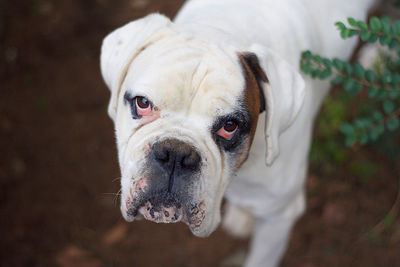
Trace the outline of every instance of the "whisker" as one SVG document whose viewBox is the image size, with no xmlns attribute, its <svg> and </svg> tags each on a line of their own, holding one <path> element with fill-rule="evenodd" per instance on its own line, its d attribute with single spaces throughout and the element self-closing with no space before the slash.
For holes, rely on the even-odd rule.
<svg viewBox="0 0 400 267">
<path fill-rule="evenodd" d="M 116 193 L 111 193 L 105 192 L 107 193 L 101 193 L 104 195 L 110 195 L 114 196 L 113 198 L 113 202 L 115 206 L 118 206 L 118 201 L 121 197 L 122 193 L 121 194 L 121 189 Z"/>
<path fill-rule="evenodd" d="M 121 195 L 121 189 L 115 194 L 114 201 L 114 205 L 117 206 L 118 206 L 118 202 L 119 198 L 121 198 L 122 193 Z"/>
<path fill-rule="evenodd" d="M 121 177 L 118 177 L 114 179 L 113 178 L 112 182 L 117 182 L 115 181 L 121 180 Z"/>
<path fill-rule="evenodd" d="M 116 193 L 103 193 L 101 194 L 110 195 L 121 195 L 121 190 L 120 190 Z"/>
</svg>

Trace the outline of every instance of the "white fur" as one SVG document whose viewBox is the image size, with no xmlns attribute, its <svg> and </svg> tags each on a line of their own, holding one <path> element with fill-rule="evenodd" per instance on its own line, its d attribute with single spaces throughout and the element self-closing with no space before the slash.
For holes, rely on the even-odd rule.
<svg viewBox="0 0 400 267">
<path fill-rule="evenodd" d="M 115 120 L 122 177 L 122 198 L 121 209 L 126 218 L 126 211 L 122 205 L 129 194 L 129 190 L 139 178 L 144 155 L 141 150 L 145 144 L 153 142 L 162 136 L 173 136 L 197 146 L 206 160 L 202 172 L 203 178 L 195 194 L 200 199 L 205 199 L 207 209 L 205 222 L 194 233 L 201 236 L 209 235 L 220 221 L 220 203 L 224 194 L 231 205 L 245 208 L 256 218 L 251 251 L 246 263 L 246 267 L 276 266 L 284 252 L 292 225 L 305 208 L 304 185 L 313 121 L 323 98 L 329 89 L 329 83 L 302 77 L 299 70 L 300 53 L 304 50 L 309 49 L 324 56 L 346 59 L 351 55 L 356 39 L 342 41 L 333 23 L 351 17 L 363 20 L 374 0 L 251 0 L 191 0 L 186 3 L 172 23 L 162 15 L 152 15 L 124 26 L 109 35 L 104 41 L 101 58 L 102 74 L 112 93 L 108 114 Z M 217 116 L 234 110 L 237 98 L 243 92 L 244 82 L 243 74 L 237 59 L 237 52 L 252 52 L 256 54 L 270 82 L 263 85 L 268 110 L 260 115 L 254 140 L 247 160 L 234 176 L 229 168 L 229 157 L 221 155 L 209 133 L 209 126 Z M 138 122 L 132 120 L 128 109 L 123 104 L 123 93 L 130 90 L 134 94 L 146 96 L 161 108 L 161 117 L 137 131 Z M 224 224 L 234 232 L 239 232 L 235 223 L 240 221 L 247 226 L 249 221 L 232 208 Z"/>
</svg>

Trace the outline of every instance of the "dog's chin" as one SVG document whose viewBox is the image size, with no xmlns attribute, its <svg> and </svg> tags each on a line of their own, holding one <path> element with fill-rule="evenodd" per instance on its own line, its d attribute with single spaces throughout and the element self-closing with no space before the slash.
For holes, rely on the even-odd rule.
<svg viewBox="0 0 400 267">
<path fill-rule="evenodd" d="M 136 220 L 140 220 L 144 219 L 158 223 L 172 223 L 181 222 L 186 224 L 194 235 L 198 237 L 207 237 L 213 233 L 216 229 L 219 223 L 219 219 L 215 222 L 208 222 L 206 217 L 203 222 L 197 224 L 193 223 L 190 223 L 186 216 L 183 215 L 178 217 L 177 219 L 172 219 L 170 218 L 164 219 L 164 217 L 171 217 L 169 216 L 161 215 L 155 216 L 158 214 L 154 214 L 155 219 L 154 220 L 150 213 L 150 218 L 148 214 L 147 207 L 140 207 L 138 213 L 134 216 L 123 212 L 123 218 L 128 222 L 132 222 Z M 143 210 L 146 209 L 146 211 Z"/>
<path fill-rule="evenodd" d="M 186 224 L 194 235 L 200 237 L 207 237 L 213 232 L 214 232 L 218 224 L 213 216 L 206 216 L 206 214 L 210 214 L 213 212 L 207 212 L 204 201 L 201 201 L 196 204 L 192 204 L 189 209 L 186 204 L 184 206 L 179 203 L 169 204 L 158 204 L 154 205 L 150 200 L 147 200 L 136 206 L 125 207 L 121 206 L 121 211 L 123 216 L 126 221 L 131 222 L 138 220 L 145 219 L 157 223 L 173 223 L 182 222 Z"/>
<path fill-rule="evenodd" d="M 202 238 L 210 236 L 216 229 L 219 224 L 220 220 L 220 216 L 216 219 L 211 216 L 207 216 L 207 214 L 205 218 L 200 225 L 196 226 L 192 225 L 188 225 L 192 233 L 193 234 L 198 237 L 202 237 Z"/>
</svg>

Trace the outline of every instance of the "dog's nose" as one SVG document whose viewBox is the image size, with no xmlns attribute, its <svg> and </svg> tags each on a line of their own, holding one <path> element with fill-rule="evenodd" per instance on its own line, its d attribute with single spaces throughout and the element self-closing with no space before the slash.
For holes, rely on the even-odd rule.
<svg viewBox="0 0 400 267">
<path fill-rule="evenodd" d="M 199 167 L 201 159 L 200 155 L 196 151 L 192 146 L 182 141 L 175 139 L 167 139 L 163 141 L 158 142 L 153 145 L 152 152 L 154 160 L 166 171 L 170 172 L 170 175 L 178 175 L 183 174 L 186 172 L 191 172 L 196 171 Z"/>
</svg>

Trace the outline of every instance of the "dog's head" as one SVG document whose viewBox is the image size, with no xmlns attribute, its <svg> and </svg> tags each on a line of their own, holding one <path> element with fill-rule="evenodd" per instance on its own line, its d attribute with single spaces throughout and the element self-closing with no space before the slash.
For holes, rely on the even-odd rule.
<svg viewBox="0 0 400 267">
<path fill-rule="evenodd" d="M 244 52 L 225 44 L 211 44 L 184 33 L 168 19 L 161 15 L 150 15 L 142 19 L 130 23 L 116 30 L 106 37 L 102 45 L 101 64 L 102 74 L 111 92 L 109 113 L 115 124 L 120 166 L 122 175 L 121 182 L 122 189 L 121 208 L 124 218 L 132 222 L 137 215 L 156 222 L 170 222 L 185 221 L 195 235 L 206 236 L 215 230 L 220 220 L 220 207 L 223 195 L 232 175 L 247 158 L 255 131 L 260 111 L 265 111 L 267 121 L 266 132 L 267 151 L 266 161 L 269 165 L 278 154 L 278 136 L 291 123 L 301 107 L 304 93 L 304 83 L 299 74 L 281 59 L 264 47 L 253 45 Z"/>
</svg>

